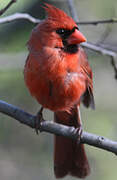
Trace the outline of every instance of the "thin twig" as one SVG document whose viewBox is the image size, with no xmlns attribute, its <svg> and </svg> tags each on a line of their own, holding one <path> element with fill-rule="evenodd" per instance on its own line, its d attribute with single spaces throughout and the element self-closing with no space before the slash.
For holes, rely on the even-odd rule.
<svg viewBox="0 0 117 180">
<path fill-rule="evenodd" d="M 35 18 L 30 15 L 26 13 L 16 13 L 2 18 L 0 18 L 0 24 L 5 23 L 11 22 L 19 19 L 25 19 L 33 23 L 37 23 L 36 24 L 40 22 L 40 20 Z"/>
<path fill-rule="evenodd" d="M 35 116 L 26 112 L 22 110 L 17 107 L 7 103 L 1 100 L 0 101 L 0 112 L 9 116 L 13 118 L 23 124 L 28 126 L 32 128 L 35 128 Z M 81 138 L 81 143 L 84 143 L 92 146 L 97 147 L 101 149 L 109 151 L 115 154 L 117 154 L 117 142 L 110 140 L 101 136 L 100 136 L 93 134 L 85 132 L 83 132 Z M 51 121 L 49 121 L 43 120 L 41 124 L 41 133 L 42 131 L 47 132 L 53 134 L 60 135 L 65 137 L 70 138 L 76 141 L 78 140 L 77 137 L 78 137 L 76 129 L 73 127 L 71 127 L 55 123 L 54 123 Z"/>
<path fill-rule="evenodd" d="M 100 20 L 86 21 L 82 21 L 78 22 L 77 14 L 76 11 L 72 10 L 74 9 L 73 3 L 69 0 L 67 1 L 69 1 L 68 5 L 72 15 L 74 12 L 73 18 L 74 16 L 74 19 L 78 25 L 95 25 L 102 24 L 113 23 L 117 23 L 117 18 L 113 18 L 105 20 Z M 34 18 L 28 14 L 25 13 L 24 16 L 25 16 L 24 19 L 26 19 L 34 23 L 38 23 L 39 21 L 38 19 Z M 0 11 L 0 15 L 2 15 L 5 11 L 6 13 L 6 11 L 11 5 L 17 1 L 18 0 L 12 0 L 7 4 L 9 5 L 5 5 L 7 6 L 1 10 Z M 21 17 L 22 18 L 23 18 L 22 15 L 24 14 L 19 13 L 19 14 Z M 19 17 L 18 19 L 20 19 Z"/>
<path fill-rule="evenodd" d="M 107 26 L 104 32 L 103 32 L 99 38 L 98 42 L 97 40 L 97 45 L 101 45 L 103 42 L 104 44 L 104 42 L 108 37 L 109 36 L 111 31 L 112 31 L 112 29 L 109 25 L 108 28 Z"/>
<path fill-rule="evenodd" d="M 88 42 L 84 42 L 86 43 L 82 43 L 81 46 L 86 48 L 89 49 L 90 49 L 97 52 L 102 54 L 103 55 L 107 55 L 111 57 L 117 58 L 117 53 L 113 52 L 115 51 L 109 50 L 104 48 L 99 45 Z"/>
<path fill-rule="evenodd" d="M 1 10 L 0 11 L 0 16 L 4 13 L 5 13 L 8 8 L 10 8 L 11 5 L 16 2 L 16 0 L 12 0 L 8 3 L 9 4 L 5 6 L 7 7 L 5 7 Z"/>
<path fill-rule="evenodd" d="M 6 23 L 19 19 L 25 19 L 33 23 L 37 23 L 36 24 L 40 22 L 42 20 L 35 18 L 29 14 L 25 13 L 14 13 L 16 14 L 12 14 L 12 15 L 1 18 L 0 19 L 0 24 L 5 23 Z M 79 21 L 79 23 L 76 17 L 76 14 L 74 14 L 75 20 L 76 18 L 76 23 L 79 25 L 91 24 L 93 22 L 97 22 L 98 25 L 101 21 L 101 20 L 97 21 L 99 20 L 95 21 Z M 106 23 L 106 21 L 108 22 L 107 23 L 111 23 L 111 22 L 110 20 L 106 20 L 102 20 L 102 23 L 100 24 L 103 24 L 103 21 Z M 114 20 L 113 19 L 112 23 L 115 23 L 116 23 L 117 19 L 116 21 Z M 71 7 L 70 5 L 69 7 Z M 93 23 L 92 25 L 94 25 Z"/>
<path fill-rule="evenodd" d="M 73 17 L 74 21 L 76 22 L 80 22 L 79 21 L 77 14 L 77 10 L 76 12 L 75 7 L 73 1 L 69 0 L 66 0 L 68 5 L 69 9 L 70 12 L 72 17 Z M 78 23 L 78 24 L 79 24 L 80 23 Z"/>
<path fill-rule="evenodd" d="M 117 65 L 116 65 L 114 57 L 111 57 L 111 65 L 113 66 L 115 74 L 115 79 L 117 79 Z"/>
<path fill-rule="evenodd" d="M 104 20 L 100 20 L 86 21 L 79 21 L 81 22 L 76 21 L 77 24 L 80 25 L 93 25 L 104 24 L 117 23 L 117 18 L 112 18 L 110 19 Z"/>
</svg>

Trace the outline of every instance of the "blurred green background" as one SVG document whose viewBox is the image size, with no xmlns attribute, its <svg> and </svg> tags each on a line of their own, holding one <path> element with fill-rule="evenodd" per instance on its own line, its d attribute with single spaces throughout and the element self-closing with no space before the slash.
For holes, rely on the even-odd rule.
<svg viewBox="0 0 117 180">
<path fill-rule="evenodd" d="M 2 114 L 0 114 L 0 179 L 5 180 L 53 180 L 55 179 L 53 171 L 53 135 L 45 133 L 40 134 L 37 136 L 34 130 L 20 124 L 13 119 Z M 29 112 L 34 114 L 38 111 L 39 107 L 38 103 L 30 95 L 24 83 L 23 74 L 23 67 L 28 53 L 26 45 L 32 29 L 35 25 L 25 20 L 18 20 L 13 22 L 5 24 L 0 24 L 0 95 L 0 99 L 12 104 L 16 105 Z M 93 133 L 104 136 L 113 140 L 117 141 L 117 82 L 114 78 L 114 74 L 113 69 L 110 64 L 110 58 L 93 52 L 88 52 L 88 57 L 94 73 L 94 93 L 96 105 L 96 110 L 94 111 L 81 107 L 84 130 Z M 86 145 L 86 149 L 92 172 L 90 176 L 85 179 L 88 180 L 97 180 L 101 179 L 106 180 L 115 180 L 117 176 L 117 158 L 114 154 Z M 74 0 L 76 9 L 77 7 L 78 15 L 80 20 L 88 20 L 105 19 L 115 17 L 117 17 L 117 2 L 114 0 Z M 86 26 L 80 26 L 81 31 L 84 33 L 88 41 L 101 43 L 101 40 L 104 36 L 105 32 L 109 32 L 104 41 L 104 46 L 117 49 L 117 24 L 108 24 L 110 25 Z M 28 0 L 17 0 L 7 12 L 3 16 L 9 15 L 16 12 L 25 12 L 29 13 L 35 17 L 43 19 L 45 15 L 44 11 L 41 6 L 42 6 L 43 2 L 48 2 L 50 1 Z M 68 13 L 69 13 L 67 2 L 63 0 L 50 0 L 51 3 L 63 9 Z M 53 120 L 53 113 L 45 109 L 44 114 L 45 118 L 49 120 Z M 0 9 L 10 1 L 6 0 L 0 0 Z M 76 179 L 68 176 L 67 175 L 66 180 Z"/>
</svg>

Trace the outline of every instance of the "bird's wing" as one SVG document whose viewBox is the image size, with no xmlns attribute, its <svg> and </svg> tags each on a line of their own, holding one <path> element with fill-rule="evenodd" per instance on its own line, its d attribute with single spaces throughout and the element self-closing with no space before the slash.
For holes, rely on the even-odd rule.
<svg viewBox="0 0 117 180">
<path fill-rule="evenodd" d="M 79 50 L 80 59 L 79 57 L 80 61 L 80 66 L 84 75 L 85 75 L 86 79 L 86 87 L 87 87 L 85 92 L 82 97 L 81 100 L 86 107 L 90 107 L 89 106 L 93 109 L 95 109 L 95 105 L 93 93 L 93 74 L 90 66 L 88 62 L 87 56 L 85 52 L 81 47 Z"/>
</svg>

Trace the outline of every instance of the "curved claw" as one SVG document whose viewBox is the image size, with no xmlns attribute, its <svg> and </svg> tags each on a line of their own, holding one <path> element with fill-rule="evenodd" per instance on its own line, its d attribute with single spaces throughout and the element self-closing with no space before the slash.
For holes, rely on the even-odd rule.
<svg viewBox="0 0 117 180">
<path fill-rule="evenodd" d="M 39 134 L 39 130 L 41 133 L 41 123 L 43 120 L 43 115 L 42 110 L 43 112 L 43 107 L 41 107 L 35 118 L 35 128 L 36 134 Z"/>
<path fill-rule="evenodd" d="M 76 127 L 77 139 L 77 143 L 79 146 L 80 142 L 80 141 L 83 130 L 82 126 L 81 126 L 77 128 Z"/>
</svg>

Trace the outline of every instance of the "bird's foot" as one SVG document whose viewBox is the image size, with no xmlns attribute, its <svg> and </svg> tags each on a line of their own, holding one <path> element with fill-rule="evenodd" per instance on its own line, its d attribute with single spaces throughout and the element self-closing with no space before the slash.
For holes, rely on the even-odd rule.
<svg viewBox="0 0 117 180">
<path fill-rule="evenodd" d="M 41 133 L 41 123 L 44 119 L 43 118 L 43 113 L 42 113 L 44 108 L 42 106 L 39 111 L 35 117 L 35 128 L 36 134 L 39 134 L 39 130 Z"/>
<path fill-rule="evenodd" d="M 75 132 L 77 136 L 77 144 L 80 144 L 81 137 L 83 130 L 82 126 L 79 126 L 79 127 L 75 129 Z"/>
</svg>

